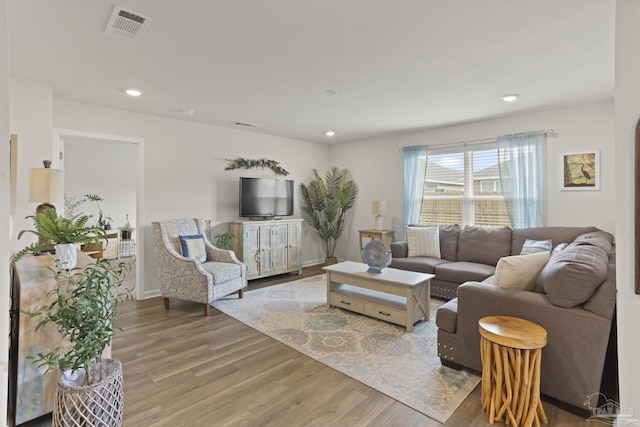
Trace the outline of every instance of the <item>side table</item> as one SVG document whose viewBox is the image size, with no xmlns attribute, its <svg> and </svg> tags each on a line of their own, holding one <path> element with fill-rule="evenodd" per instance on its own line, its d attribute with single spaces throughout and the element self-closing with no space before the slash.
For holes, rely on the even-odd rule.
<svg viewBox="0 0 640 427">
<path fill-rule="evenodd" d="M 530 426 L 548 423 L 540 397 L 540 376 L 541 352 L 547 341 L 547 331 L 535 323 L 522 319 L 506 316 L 489 316 L 479 320 L 479 331 L 481 336 L 482 378 L 482 391 L 481 396 L 482 408 L 489 416 L 489 422 L 502 421 L 503 415 L 506 419 L 506 423 L 515 426 Z"/>
<path fill-rule="evenodd" d="M 369 239 L 373 239 L 375 238 L 380 240 L 384 243 L 389 246 L 393 242 L 395 238 L 395 230 L 386 230 L 368 229 L 363 230 L 359 230 L 359 240 L 360 254 L 362 254 L 364 247 L 363 239 L 367 238 Z"/>
</svg>

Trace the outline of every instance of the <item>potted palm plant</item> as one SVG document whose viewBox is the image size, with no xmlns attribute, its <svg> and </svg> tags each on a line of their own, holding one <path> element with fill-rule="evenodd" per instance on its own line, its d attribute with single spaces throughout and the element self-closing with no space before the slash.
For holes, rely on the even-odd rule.
<svg viewBox="0 0 640 427">
<path fill-rule="evenodd" d="M 301 216 L 306 223 L 315 229 L 322 242 L 325 255 L 325 264 L 333 264 L 337 262 L 334 252 L 338 241 L 344 230 L 346 214 L 354 205 L 359 190 L 348 169 L 341 169 L 334 166 L 324 174 L 324 178 L 320 176 L 317 170 L 313 168 L 311 178 L 307 184 L 301 182 L 299 197 L 301 208 Z"/>
<path fill-rule="evenodd" d="M 43 211 L 27 217 L 33 221 L 34 228 L 30 230 L 22 230 L 18 236 L 18 240 L 26 233 L 34 234 L 42 238 L 39 242 L 34 242 L 13 255 L 11 259 L 11 265 L 29 253 L 39 253 L 50 250 L 54 245 L 57 258 L 64 264 L 65 268 L 70 269 L 75 267 L 77 260 L 77 250 L 79 244 L 97 244 L 106 239 L 106 233 L 104 228 L 86 225 L 91 217 L 87 215 L 81 215 L 71 218 L 57 215 L 56 211 L 46 207 Z M 51 243 L 39 243 L 42 241 Z"/>
<path fill-rule="evenodd" d="M 47 353 L 28 357 L 40 367 L 49 371 L 58 368 L 62 374 L 58 382 L 53 413 L 53 426 L 122 426 L 124 393 L 121 362 L 114 359 L 102 359 L 103 352 L 110 343 L 116 328 L 113 323 L 117 307 L 130 296 L 131 290 L 124 287 L 124 282 L 130 268 L 129 264 L 123 262 L 115 266 L 105 259 L 99 259 L 94 262 L 69 270 L 64 269 L 59 260 L 55 260 L 56 268 L 50 268 L 56 285 L 47 296 L 50 302 L 35 312 L 24 313 L 39 320 L 35 331 L 50 323 L 55 325 L 62 337 L 69 345 L 63 345 Z"/>
</svg>

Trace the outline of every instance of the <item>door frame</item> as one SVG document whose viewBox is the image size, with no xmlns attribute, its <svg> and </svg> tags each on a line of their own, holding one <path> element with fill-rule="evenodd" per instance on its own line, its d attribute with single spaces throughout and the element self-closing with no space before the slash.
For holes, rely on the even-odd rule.
<svg viewBox="0 0 640 427">
<path fill-rule="evenodd" d="M 142 138 L 82 131 L 56 128 L 53 131 L 53 149 L 54 158 L 59 158 L 59 154 L 62 150 L 63 146 L 64 137 L 79 137 L 89 139 L 109 140 L 110 141 L 132 143 L 136 145 L 138 161 L 137 174 L 136 203 L 136 218 L 135 229 L 138 230 L 138 242 L 136 242 L 136 275 L 135 298 L 138 300 L 144 299 L 144 276 L 145 242 L 143 230 L 144 218 L 144 202 L 143 198 L 144 192 L 144 139 Z"/>
</svg>

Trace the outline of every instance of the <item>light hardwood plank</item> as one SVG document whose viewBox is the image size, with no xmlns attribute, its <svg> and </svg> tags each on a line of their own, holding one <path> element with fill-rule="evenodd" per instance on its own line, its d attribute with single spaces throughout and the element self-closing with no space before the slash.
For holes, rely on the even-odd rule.
<svg viewBox="0 0 640 427">
<path fill-rule="evenodd" d="M 214 309 L 209 317 L 202 317 L 202 305 L 172 300 L 170 310 L 165 310 L 162 298 L 125 303 L 116 323 L 125 330 L 114 337 L 113 356 L 123 363 L 125 386 L 125 427 L 190 426 L 420 426 L 433 427 L 441 424 L 371 388 L 302 354 Z M 480 386 L 476 388 L 444 425 L 481 427 L 490 426 L 487 416 L 481 411 Z M 584 418 L 565 411 L 547 402 L 543 402 L 550 425 L 575 426 L 591 426 Z M 278 277 L 251 281 L 249 290 L 298 279 L 297 275 L 284 275 Z M 50 426 L 47 417 L 22 425 L 26 427 Z M 303 269 L 303 277 L 322 273 L 320 266 Z"/>
</svg>

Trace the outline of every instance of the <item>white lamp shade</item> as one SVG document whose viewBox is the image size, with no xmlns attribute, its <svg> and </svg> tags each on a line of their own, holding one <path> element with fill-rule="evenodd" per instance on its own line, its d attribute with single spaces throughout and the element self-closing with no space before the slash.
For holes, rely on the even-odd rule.
<svg viewBox="0 0 640 427">
<path fill-rule="evenodd" d="M 43 168 L 34 168 L 30 170 L 30 183 L 29 202 L 48 203 L 46 202 L 52 203 L 64 201 L 64 171 L 59 169 Z"/>
<path fill-rule="evenodd" d="M 373 201 L 372 204 L 372 213 L 375 215 L 384 215 L 386 212 L 386 201 Z"/>
</svg>

